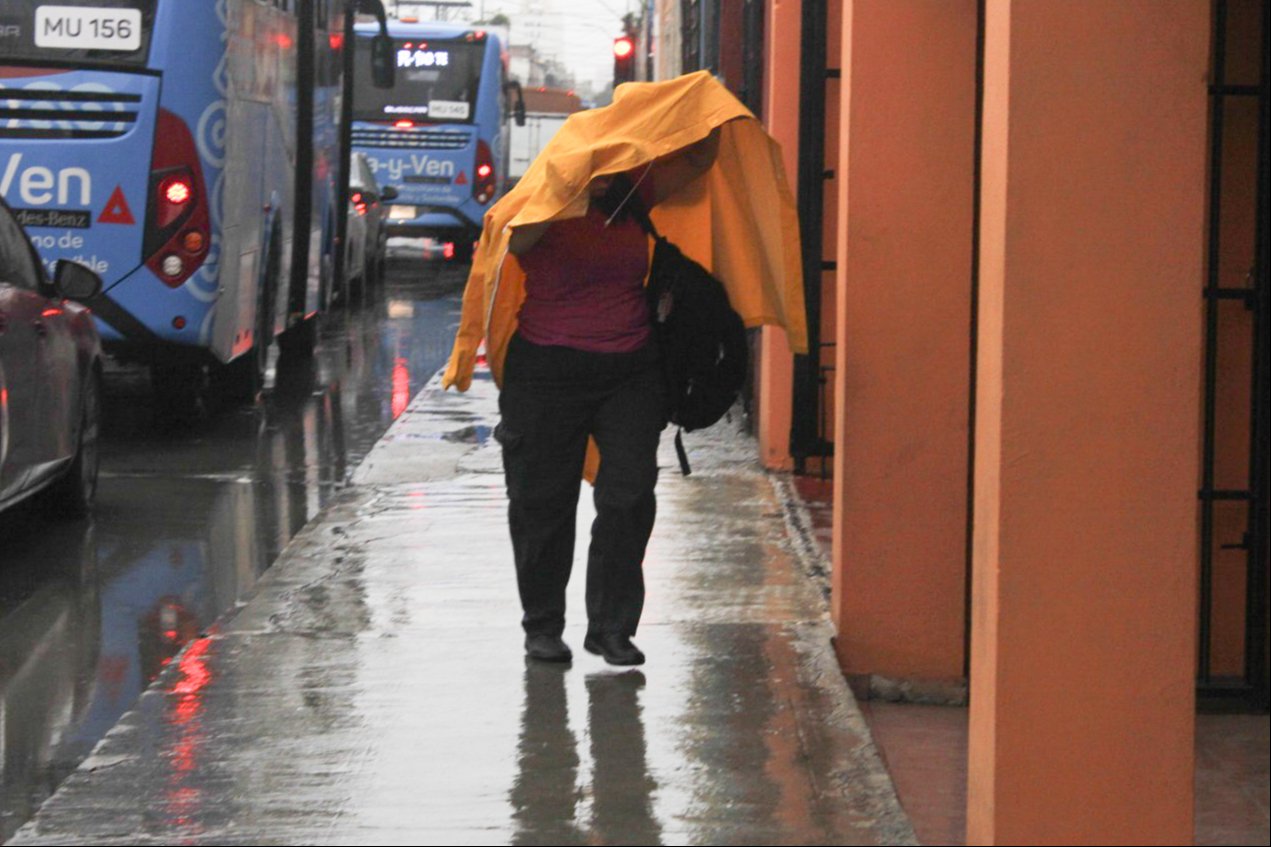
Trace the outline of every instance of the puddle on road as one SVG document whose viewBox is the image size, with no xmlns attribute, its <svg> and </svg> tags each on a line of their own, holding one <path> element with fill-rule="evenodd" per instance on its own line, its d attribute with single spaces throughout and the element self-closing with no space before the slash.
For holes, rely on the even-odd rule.
<svg viewBox="0 0 1271 847">
<path fill-rule="evenodd" d="M 450 351 L 465 271 L 457 266 L 414 266 L 389 282 L 385 297 L 359 312 L 335 316 L 324 330 L 312 363 L 273 370 L 264 397 L 252 406 L 224 405 L 192 423 L 176 425 L 155 420 L 155 405 L 145 371 L 115 367 L 107 383 L 98 504 L 91 521 L 55 521 L 30 504 L 0 515 L 0 778 L 5 786 L 0 808 L 0 841 L 8 838 L 86 755 L 182 647 L 246 597 L 289 540 L 327 504 L 397 415 L 443 364 Z M 457 416 L 453 439 L 469 443 L 488 439 L 488 433 Z"/>
</svg>

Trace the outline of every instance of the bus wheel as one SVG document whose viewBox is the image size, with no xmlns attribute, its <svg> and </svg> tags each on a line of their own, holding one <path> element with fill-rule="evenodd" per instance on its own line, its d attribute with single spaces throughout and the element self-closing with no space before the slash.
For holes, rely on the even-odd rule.
<svg viewBox="0 0 1271 847">
<path fill-rule="evenodd" d="M 234 402 L 253 403 L 264 387 L 273 327 L 270 314 L 272 302 L 266 295 L 261 304 L 254 333 L 254 343 L 252 349 L 226 365 L 216 366 L 214 374 L 218 394 Z"/>
<path fill-rule="evenodd" d="M 248 352 L 226 365 L 216 369 L 219 392 L 231 400 L 247 403 L 253 402 L 264 387 L 274 329 L 274 304 L 281 259 L 279 234 L 276 230 L 271 236 L 265 275 L 260 287 L 253 336 L 253 346 Z"/>
</svg>

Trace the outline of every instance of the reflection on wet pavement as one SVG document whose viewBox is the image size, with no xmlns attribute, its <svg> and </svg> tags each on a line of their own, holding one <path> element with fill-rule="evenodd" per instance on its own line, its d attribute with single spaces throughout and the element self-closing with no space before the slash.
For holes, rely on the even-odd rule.
<svg viewBox="0 0 1271 847">
<path fill-rule="evenodd" d="M 95 516 L 85 523 L 55 520 L 31 504 L 0 515 L 0 840 L 8 837 L 75 767 L 185 645 L 202 634 L 219 616 L 241 603 L 290 539 L 339 493 L 349 474 L 449 354 L 465 268 L 412 266 L 390 278 L 383 297 L 358 312 L 332 315 L 311 362 L 272 367 L 265 393 L 255 405 L 223 405 L 193 424 L 156 420 L 157 408 L 144 370 L 115 366 L 108 374 L 101 477 Z M 181 658 L 184 689 L 174 706 L 172 726 L 182 728 L 171 748 L 174 761 L 191 772 L 200 758 L 202 672 L 209 669 L 211 642 L 196 642 Z M 180 821 L 197 803 L 199 791 L 176 777 L 168 797 L 170 817 Z"/>
<path fill-rule="evenodd" d="M 593 673 L 586 677 L 591 756 L 594 769 L 591 828 L 602 843 L 662 844 L 660 825 L 654 814 L 654 798 L 658 785 L 649 775 L 643 718 L 638 699 L 646 680 L 641 671 L 630 671 L 623 673 Z"/>
<path fill-rule="evenodd" d="M 629 843 L 830 844 L 912 843 L 912 836 L 828 647 L 831 629 L 820 594 L 789 544 L 775 487 L 754 465 L 754 444 L 729 432 L 693 434 L 693 477 L 664 473 L 659 483 L 660 514 L 646 566 L 649 601 L 637 640 L 650 659 L 640 670 L 617 671 L 581 650 L 566 668 L 528 665 L 523 654 L 498 448 L 494 442 L 445 441 L 440 434 L 494 423 L 493 388 L 486 378 L 465 396 L 426 387 L 352 477 L 363 482 L 335 493 L 321 517 L 299 533 L 244 607 L 209 639 L 193 642 L 16 838 L 14 843 L 147 843 L 604 844 Z M 585 629 L 582 579 L 572 581 L 565 638 L 578 649 Z M 412 452 L 443 452 L 444 461 L 401 462 Z M 582 536 L 594 514 L 585 496 L 579 508 Z M 674 451 L 665 449 L 660 464 L 674 467 Z"/>
<path fill-rule="evenodd" d="M 577 734 L 570 728 L 565 683 L 568 668 L 525 660 L 525 691 L 517 753 L 517 771 L 508 796 L 516 832 L 512 839 L 513 844 L 534 843 L 540 839 L 548 843 L 567 845 L 589 843 L 586 834 L 576 818 L 576 810 L 584 796 L 578 781 L 580 760 L 577 748 Z"/>
</svg>

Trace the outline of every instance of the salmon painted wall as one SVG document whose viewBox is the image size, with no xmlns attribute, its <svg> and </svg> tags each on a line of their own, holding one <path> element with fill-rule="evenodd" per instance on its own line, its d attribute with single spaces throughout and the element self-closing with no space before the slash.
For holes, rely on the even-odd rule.
<svg viewBox="0 0 1271 847">
<path fill-rule="evenodd" d="M 975 0 L 897 3 L 892 0 L 844 0 L 842 21 L 843 67 L 839 164 L 837 307 L 835 503 L 833 606 L 840 660 L 847 673 L 938 679 L 962 677 L 964 656 L 970 325 L 977 10 Z"/>
<path fill-rule="evenodd" d="M 967 843 L 1107 844 L 1190 843 L 1193 836 L 1194 675 L 1201 310 L 1197 281 L 1202 273 L 1209 2 L 992 0 L 987 5 L 975 502 Z"/>
<path fill-rule="evenodd" d="M 764 117 L 768 132 L 781 144 L 787 175 L 793 187 L 797 176 L 800 32 L 801 3 L 797 0 L 772 0 L 768 6 L 765 30 L 766 51 Z M 758 438 L 761 460 L 767 468 L 788 470 L 794 466 L 789 449 L 791 418 L 793 357 L 783 330 L 765 326 L 760 331 L 755 393 L 758 409 Z"/>
</svg>

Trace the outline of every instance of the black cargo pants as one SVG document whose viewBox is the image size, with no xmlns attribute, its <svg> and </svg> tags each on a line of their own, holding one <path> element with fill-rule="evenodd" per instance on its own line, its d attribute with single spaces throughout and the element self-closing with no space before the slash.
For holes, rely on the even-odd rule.
<svg viewBox="0 0 1271 847">
<path fill-rule="evenodd" d="M 594 493 L 596 512 L 588 558 L 586 597 L 589 631 L 635 635 L 644 600 L 642 562 L 655 517 L 656 452 L 661 430 L 665 427 L 664 394 L 654 345 L 633 353 L 593 353 L 564 347 L 536 345 L 513 335 L 506 358 L 499 404 L 502 419 L 494 434 L 501 445 L 509 500 L 509 523 L 523 614 L 522 624 L 527 634 L 559 635 L 564 628 L 566 591 L 574 553 L 576 512 L 588 436 L 595 437 L 602 459 Z"/>
</svg>

